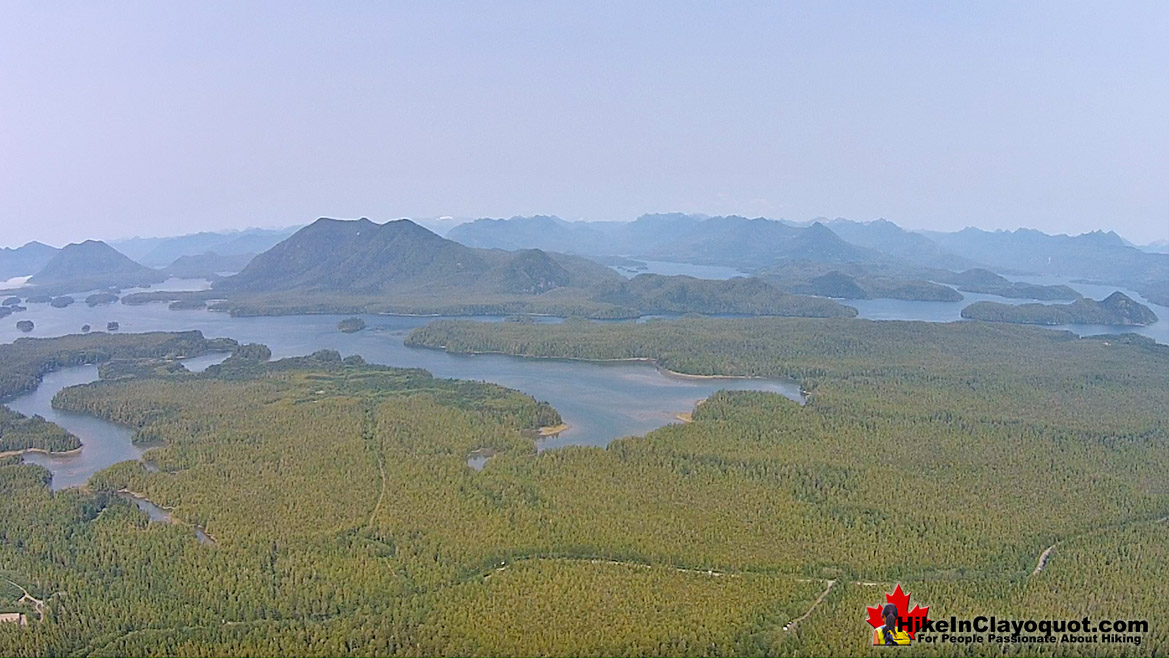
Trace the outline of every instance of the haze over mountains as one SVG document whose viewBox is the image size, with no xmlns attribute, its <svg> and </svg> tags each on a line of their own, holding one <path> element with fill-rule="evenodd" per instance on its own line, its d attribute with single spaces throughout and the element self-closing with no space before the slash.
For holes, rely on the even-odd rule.
<svg viewBox="0 0 1169 658">
<path fill-rule="evenodd" d="M 516 251 L 474 249 L 444 238 L 406 219 L 377 224 L 367 219 L 351 221 L 322 218 L 251 261 L 244 270 L 216 285 L 219 290 L 261 293 L 294 290 L 309 292 L 325 291 L 361 294 L 416 293 L 457 287 L 470 292 L 536 293 L 571 285 L 590 285 L 620 277 L 612 269 L 580 257 L 552 254 L 536 249 Z"/>
<path fill-rule="evenodd" d="M 140 263 L 152 267 L 169 266 L 182 256 L 192 256 L 212 253 L 222 256 L 254 255 L 265 251 L 291 235 L 300 227 L 296 226 L 278 229 L 262 229 L 252 228 L 239 231 L 217 232 L 203 232 L 173 237 L 151 238 L 135 238 L 108 242 L 111 246 Z"/>
<path fill-rule="evenodd" d="M 253 260 L 242 272 L 217 283 L 209 295 L 229 297 L 225 305 L 234 312 L 253 314 L 283 313 L 306 308 L 339 312 L 383 310 L 443 313 L 498 313 L 519 312 L 600 317 L 633 317 L 647 313 L 686 312 L 803 315 L 830 317 L 855 315 L 855 311 L 830 301 L 794 296 L 760 280 L 718 281 L 646 275 L 628 281 L 608 267 L 582 257 L 535 249 L 506 250 L 473 248 L 442 237 L 406 219 L 377 224 L 366 219 L 351 221 L 322 218 Z"/>
<path fill-rule="evenodd" d="M 29 276 L 41 270 L 53 257 L 57 253 L 58 249 L 34 241 L 17 248 L 6 248 L 0 249 L 0 281 L 25 276 Z"/>
<path fill-rule="evenodd" d="M 454 227 L 448 237 L 474 246 L 517 248 L 532 246 L 598 256 L 618 255 L 636 258 L 734 266 L 749 270 L 788 265 L 794 261 L 848 264 L 868 267 L 867 275 L 917 279 L 931 279 L 929 270 L 959 271 L 982 266 L 1010 274 L 1042 274 L 1083 278 L 1130 287 L 1147 296 L 1165 300 L 1169 295 L 1169 255 L 1153 253 L 1128 245 L 1114 233 L 1099 231 L 1078 236 L 1052 235 L 1029 229 L 987 232 L 973 227 L 955 233 L 909 232 L 886 220 L 861 222 L 839 219 L 800 225 L 762 218 L 712 217 L 677 214 L 644 215 L 633 222 L 572 223 L 548 216 L 514 218 L 510 220 L 484 219 Z"/>
<path fill-rule="evenodd" d="M 663 213 L 645 215 L 632 222 L 570 222 L 551 216 L 481 219 L 452 226 L 446 239 L 413 222 L 321 219 L 301 229 L 259 229 L 118 242 L 145 262 L 167 264 L 166 269 L 144 267 L 103 242 L 89 241 L 59 250 L 37 243 L 0 251 L 0 272 L 12 277 L 33 274 L 30 286 L 72 291 L 155 283 L 169 276 L 216 279 L 215 294 L 230 297 L 232 310 L 248 313 L 385 310 L 404 312 L 525 312 L 616 317 L 663 312 L 837 315 L 837 307 L 814 304 L 804 295 L 849 299 L 890 298 L 917 301 L 958 301 L 968 292 L 1022 299 L 1074 301 L 1081 296 L 1069 287 L 1008 280 L 999 274 L 1042 274 L 1089 279 L 1132 289 L 1161 304 L 1169 299 L 1169 256 L 1136 249 L 1111 232 L 1053 236 L 1030 230 L 988 232 L 972 228 L 955 233 L 914 233 L 887 221 L 814 220 L 803 224 L 760 218 Z M 630 282 L 602 263 L 622 263 L 633 272 L 639 262 L 633 259 L 731 267 L 760 277 L 750 284 L 705 281 L 689 277 L 636 277 Z M 256 257 L 249 251 L 269 245 Z"/>
</svg>

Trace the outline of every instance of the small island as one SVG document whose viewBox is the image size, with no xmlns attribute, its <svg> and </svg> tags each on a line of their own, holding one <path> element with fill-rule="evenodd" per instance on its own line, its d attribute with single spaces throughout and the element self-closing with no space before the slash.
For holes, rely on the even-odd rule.
<svg viewBox="0 0 1169 658">
<path fill-rule="evenodd" d="M 1118 291 L 1099 302 L 1085 298 L 1072 303 L 1047 305 L 1038 303 L 1015 305 L 992 302 L 978 302 L 966 307 L 961 314 L 963 318 L 991 322 L 1000 322 L 1024 324 L 1057 325 L 1084 324 L 1122 326 L 1144 326 L 1157 322 L 1158 318 L 1150 309 Z"/>
<path fill-rule="evenodd" d="M 367 325 L 361 317 L 349 317 L 339 322 L 337 326 L 340 331 L 344 333 L 354 333 L 363 330 Z"/>
<path fill-rule="evenodd" d="M 74 298 L 67 295 L 51 298 L 50 306 L 57 308 L 64 308 L 74 303 Z"/>
<path fill-rule="evenodd" d="M 118 301 L 119 297 L 115 294 L 110 292 L 103 292 L 92 294 L 86 297 L 85 302 L 90 307 L 95 307 L 99 305 L 112 303 Z"/>
<path fill-rule="evenodd" d="M 119 330 L 120 326 L 119 322 L 115 321 L 111 321 L 107 323 L 107 331 L 115 331 Z"/>
<path fill-rule="evenodd" d="M 10 306 L 20 304 L 21 300 L 20 296 L 11 296 L 6 298 L 3 302 L 3 306 Z"/>
<path fill-rule="evenodd" d="M 89 333 L 91 330 L 91 326 L 88 324 L 83 324 L 81 328 L 82 333 Z"/>
<path fill-rule="evenodd" d="M 52 296 L 45 294 L 38 294 L 36 295 L 29 296 L 26 300 L 27 303 L 33 304 L 50 303 L 52 300 Z"/>
<path fill-rule="evenodd" d="M 204 309 L 208 306 L 204 300 L 197 298 L 189 298 L 185 299 L 180 299 L 172 302 L 168 305 L 169 310 L 197 310 Z"/>
<path fill-rule="evenodd" d="M 34 329 L 34 323 L 29 320 L 21 320 L 16 323 L 17 329 L 25 333 L 30 332 Z"/>
</svg>

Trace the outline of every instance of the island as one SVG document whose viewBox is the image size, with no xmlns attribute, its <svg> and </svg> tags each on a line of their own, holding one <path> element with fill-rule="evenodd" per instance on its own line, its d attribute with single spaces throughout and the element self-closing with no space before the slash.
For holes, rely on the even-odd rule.
<svg viewBox="0 0 1169 658">
<path fill-rule="evenodd" d="M 967 292 L 986 294 L 1009 298 L 1035 299 L 1043 301 L 1080 299 L 1082 295 L 1067 285 L 1043 285 L 1009 280 L 1002 276 L 982 268 L 974 268 L 959 272 L 955 272 L 937 269 L 928 271 L 928 275 L 934 280 L 953 285 L 962 291 Z"/>
<path fill-rule="evenodd" d="M 72 296 L 65 295 L 52 298 L 49 305 L 55 308 L 64 308 L 69 306 L 75 302 L 74 298 Z"/>
<path fill-rule="evenodd" d="M 17 305 L 21 303 L 21 298 L 18 296 L 8 296 L 3 302 L 3 306 L 8 306 Z"/>
<path fill-rule="evenodd" d="M 1146 306 L 1117 291 L 1100 301 L 1083 298 L 1069 304 L 1056 304 L 1048 305 L 1036 303 L 1015 305 L 984 301 L 971 304 L 962 310 L 961 315 L 965 319 L 1009 323 L 1049 325 L 1074 325 L 1078 324 L 1128 326 L 1145 326 L 1159 321 L 1157 315 Z"/>
<path fill-rule="evenodd" d="M 22 332 L 31 332 L 34 328 L 34 322 L 30 320 L 21 320 L 16 323 L 16 328 Z"/>
<path fill-rule="evenodd" d="M 168 307 L 171 310 L 196 310 L 205 309 L 207 306 L 206 302 L 200 298 L 183 298 L 171 302 Z"/>
<path fill-rule="evenodd" d="M 963 295 L 950 287 L 926 280 L 907 268 L 852 263 L 846 264 L 834 264 L 804 261 L 790 261 L 757 271 L 757 275 L 792 293 L 840 299 L 872 299 L 883 298 L 913 301 L 934 301 L 951 302 L 963 300 Z"/>
<path fill-rule="evenodd" d="M 110 292 L 102 292 L 92 294 L 86 297 L 85 302 L 90 307 L 95 307 L 99 305 L 109 304 L 118 301 L 118 295 Z"/>
<path fill-rule="evenodd" d="M 116 321 L 111 321 L 107 323 L 107 331 L 116 331 L 120 329 L 120 324 Z"/>
<path fill-rule="evenodd" d="M 340 331 L 344 333 L 354 333 L 365 329 L 366 325 L 365 321 L 359 317 L 350 317 L 340 321 L 337 326 Z"/>
</svg>

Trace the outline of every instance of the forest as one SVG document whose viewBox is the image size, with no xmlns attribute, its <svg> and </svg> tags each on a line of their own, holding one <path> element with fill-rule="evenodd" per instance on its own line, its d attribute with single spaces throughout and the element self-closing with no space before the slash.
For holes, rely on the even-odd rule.
<svg viewBox="0 0 1169 658">
<path fill-rule="evenodd" d="M 808 394 L 805 405 L 763 392 L 722 391 L 696 406 L 690 422 L 615 441 L 608 448 L 572 447 L 537 453 L 532 430 L 561 421 L 555 410 L 526 395 L 492 384 L 435 378 L 421 370 L 376 366 L 329 351 L 272 362 L 262 346 L 240 346 L 229 360 L 200 374 L 158 366 L 159 352 L 103 368 L 102 381 L 61 391 L 54 405 L 127 424 L 159 446 L 145 453 L 152 468 L 128 461 L 96 474 L 87 488 L 49 492 L 45 470 L 8 459 L 0 468 L 0 576 L 45 605 L 16 604 L 20 589 L 1 590 L 30 620 L 28 627 L 0 624 L 0 653 L 18 655 L 860 655 L 871 653 L 866 612 L 899 584 L 935 616 L 996 614 L 1002 617 L 1148 619 L 1150 628 L 1140 645 L 1028 645 L 1022 653 L 1046 655 L 1162 655 L 1169 647 L 1164 601 L 1169 594 L 1169 491 L 1166 487 L 1169 349 L 1138 337 L 1078 338 L 1070 333 L 1007 325 L 874 322 L 840 319 L 685 319 L 633 324 L 572 321 L 559 325 L 438 321 L 409 337 L 416 346 L 553 358 L 653 359 L 664 369 L 695 375 L 793 377 Z M 155 523 L 114 493 L 140 494 L 216 539 L 202 544 L 181 525 Z M 1001 654 L 997 648 L 914 645 L 911 655 Z M 494 454 L 480 472 L 467 466 L 467 456 L 485 448 Z"/>
<path fill-rule="evenodd" d="M 1121 326 L 1144 326 L 1158 321 L 1157 315 L 1148 307 L 1117 291 L 1099 302 L 1089 299 L 1079 299 L 1069 304 L 1047 304 L 1031 303 L 1014 305 L 983 301 L 972 304 L 963 309 L 961 317 L 984 321 L 1050 325 L 1073 324 L 1091 324 Z"/>
<path fill-rule="evenodd" d="M 45 373 L 69 366 L 103 363 L 117 359 L 132 359 L 149 357 L 173 359 L 195 356 L 215 351 L 229 351 L 236 346 L 234 341 L 223 339 L 206 340 L 199 331 L 189 332 L 140 334 L 129 336 L 100 333 L 45 339 L 21 338 L 10 344 L 0 345 L 0 401 L 36 389 Z M 0 453 L 34 449 L 50 452 L 64 452 L 80 447 L 78 439 L 59 427 L 37 416 L 30 418 L 0 405 Z"/>
</svg>

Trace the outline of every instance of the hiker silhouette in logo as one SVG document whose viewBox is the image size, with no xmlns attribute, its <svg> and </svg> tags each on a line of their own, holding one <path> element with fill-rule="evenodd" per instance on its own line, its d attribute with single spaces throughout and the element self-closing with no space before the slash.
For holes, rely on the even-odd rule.
<svg viewBox="0 0 1169 658">
<path fill-rule="evenodd" d="M 872 645 L 877 646 L 886 646 L 909 645 L 911 640 L 907 632 L 898 628 L 898 610 L 896 605 L 888 602 L 884 607 L 882 613 L 885 620 L 885 625 L 874 630 Z"/>
</svg>

